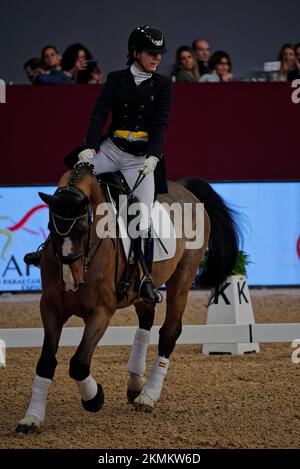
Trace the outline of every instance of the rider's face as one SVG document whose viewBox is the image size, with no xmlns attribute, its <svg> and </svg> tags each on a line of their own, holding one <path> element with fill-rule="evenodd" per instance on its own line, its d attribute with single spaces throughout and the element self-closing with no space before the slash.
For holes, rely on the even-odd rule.
<svg viewBox="0 0 300 469">
<path fill-rule="evenodd" d="M 137 59 L 139 63 L 139 65 L 142 65 L 142 69 L 145 69 L 142 71 L 147 71 L 148 73 L 152 73 L 156 71 L 159 64 L 160 64 L 161 58 L 161 53 L 150 53 L 146 51 L 142 51 L 142 52 L 137 53 Z"/>
</svg>

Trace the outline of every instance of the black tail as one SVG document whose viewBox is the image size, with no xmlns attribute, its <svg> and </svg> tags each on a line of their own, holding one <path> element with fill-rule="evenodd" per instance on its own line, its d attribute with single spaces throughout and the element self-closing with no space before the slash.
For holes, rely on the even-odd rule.
<svg viewBox="0 0 300 469">
<path fill-rule="evenodd" d="M 212 296 L 209 302 L 213 301 L 218 294 L 220 287 L 231 272 L 237 257 L 239 247 L 240 231 L 236 223 L 235 218 L 236 212 L 227 206 L 221 196 L 217 194 L 211 186 L 206 181 L 196 178 L 185 178 L 178 182 L 191 192 L 202 202 L 209 216 L 211 225 L 211 230 L 208 245 L 207 261 L 200 277 L 200 285 L 206 288 L 213 289 Z"/>
</svg>

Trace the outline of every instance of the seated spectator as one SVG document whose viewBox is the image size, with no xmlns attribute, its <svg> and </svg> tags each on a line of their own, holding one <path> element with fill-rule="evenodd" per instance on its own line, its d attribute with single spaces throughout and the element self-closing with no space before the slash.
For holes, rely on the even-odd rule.
<svg viewBox="0 0 300 469">
<path fill-rule="evenodd" d="M 47 70 L 54 70 L 59 71 L 62 69 L 61 66 L 61 59 L 62 59 L 61 55 L 55 46 L 49 45 L 47 45 L 42 49 L 41 56 L 44 65 Z"/>
<path fill-rule="evenodd" d="M 40 85 L 45 84 L 45 85 L 56 84 L 72 84 L 73 80 L 66 74 L 60 70 L 47 70 L 44 65 L 41 59 L 37 58 L 32 58 L 25 63 L 23 67 L 26 73 L 28 78 L 32 84 L 36 85 Z"/>
<path fill-rule="evenodd" d="M 200 76 L 197 60 L 194 53 L 193 49 L 188 46 L 182 46 L 177 49 L 176 54 L 176 61 L 175 82 L 199 82 Z"/>
<path fill-rule="evenodd" d="M 278 56 L 278 60 L 281 62 L 281 66 L 279 71 L 275 74 L 274 81 L 287 81 L 288 77 L 288 73 L 292 71 L 296 68 L 295 54 L 294 50 L 294 46 L 291 44 L 284 44 L 281 48 Z"/>
<path fill-rule="evenodd" d="M 62 59 L 62 69 L 78 84 L 99 83 L 99 79 L 97 79 L 97 74 L 96 69 L 99 68 L 97 64 L 93 59 L 92 55 L 89 50 L 80 43 L 76 43 L 68 47 L 64 53 Z"/>
<path fill-rule="evenodd" d="M 62 70 L 61 63 L 61 56 L 59 52 L 56 47 L 51 45 L 47 45 L 42 49 L 41 56 L 42 60 L 45 70 L 45 72 L 38 74 L 33 84 L 47 85 L 58 84 L 72 84 L 74 83 L 71 77 Z"/>
<path fill-rule="evenodd" d="M 72 84 L 74 83 L 71 77 L 61 70 L 48 70 L 46 71 L 42 71 L 44 72 L 38 74 L 35 79 L 33 84 L 38 85 L 46 85 L 67 84 Z"/>
<path fill-rule="evenodd" d="M 41 59 L 37 57 L 35 57 L 30 59 L 24 63 L 23 68 L 30 82 L 33 83 L 37 75 L 43 71 L 43 67 Z"/>
<path fill-rule="evenodd" d="M 220 82 L 222 81 L 227 82 L 233 80 L 233 76 L 231 72 L 232 68 L 232 65 L 230 57 L 225 51 L 219 50 L 214 53 L 210 58 L 208 64 L 208 73 L 204 75 L 200 78 L 200 82 Z"/>
<path fill-rule="evenodd" d="M 300 79 L 300 43 L 297 43 L 294 48 L 295 58 L 295 63 L 296 67 L 292 71 L 288 72 L 287 77 L 288 81 L 292 82 L 292 81 L 296 79 Z"/>
<path fill-rule="evenodd" d="M 91 73 L 91 77 L 89 81 L 89 84 L 101 84 L 103 81 L 103 73 L 99 66 L 96 66 Z"/>
<path fill-rule="evenodd" d="M 192 47 L 195 52 L 198 63 L 199 71 L 201 76 L 207 73 L 207 68 L 209 59 L 211 54 L 210 53 L 210 46 L 207 40 L 201 39 L 197 39 L 192 42 Z"/>
</svg>

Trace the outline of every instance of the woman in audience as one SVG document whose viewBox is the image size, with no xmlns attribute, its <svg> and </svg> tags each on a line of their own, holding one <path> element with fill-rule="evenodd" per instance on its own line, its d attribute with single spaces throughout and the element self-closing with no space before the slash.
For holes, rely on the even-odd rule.
<svg viewBox="0 0 300 469">
<path fill-rule="evenodd" d="M 208 64 L 208 73 L 204 75 L 200 78 L 200 82 L 220 82 L 222 81 L 227 82 L 233 80 L 232 69 L 232 65 L 230 57 L 225 51 L 220 50 L 215 52 L 210 58 Z"/>
<path fill-rule="evenodd" d="M 73 79 L 75 83 L 81 84 L 94 83 L 95 81 L 95 69 L 98 68 L 97 63 L 91 59 L 93 59 L 92 55 L 89 50 L 80 43 L 76 43 L 69 46 L 64 53 L 62 59 L 62 67 L 65 72 Z"/>
<path fill-rule="evenodd" d="M 200 76 L 198 64 L 195 54 L 192 48 L 188 46 L 182 46 L 177 49 L 176 54 L 176 61 L 175 82 L 199 82 Z"/>
<path fill-rule="evenodd" d="M 295 56 L 295 67 L 292 71 L 288 72 L 287 76 L 287 80 L 291 82 L 296 79 L 299 79 L 300 77 L 300 43 L 297 43 L 294 48 Z"/>
<path fill-rule="evenodd" d="M 287 81 L 288 77 L 288 73 L 292 71 L 296 68 L 295 54 L 294 50 L 294 46 L 291 44 L 284 44 L 281 48 L 279 52 L 278 59 L 280 61 L 281 65 L 279 70 L 275 75 L 274 80 L 277 81 Z"/>
</svg>

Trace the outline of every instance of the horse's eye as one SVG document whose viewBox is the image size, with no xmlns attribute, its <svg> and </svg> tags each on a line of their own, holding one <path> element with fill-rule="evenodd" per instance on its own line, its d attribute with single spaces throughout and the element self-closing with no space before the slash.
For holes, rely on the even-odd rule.
<svg viewBox="0 0 300 469">
<path fill-rule="evenodd" d="M 78 231 L 80 231 L 82 233 L 86 233 L 88 231 L 89 227 L 88 222 L 85 220 L 81 220 L 78 224 Z"/>
</svg>

